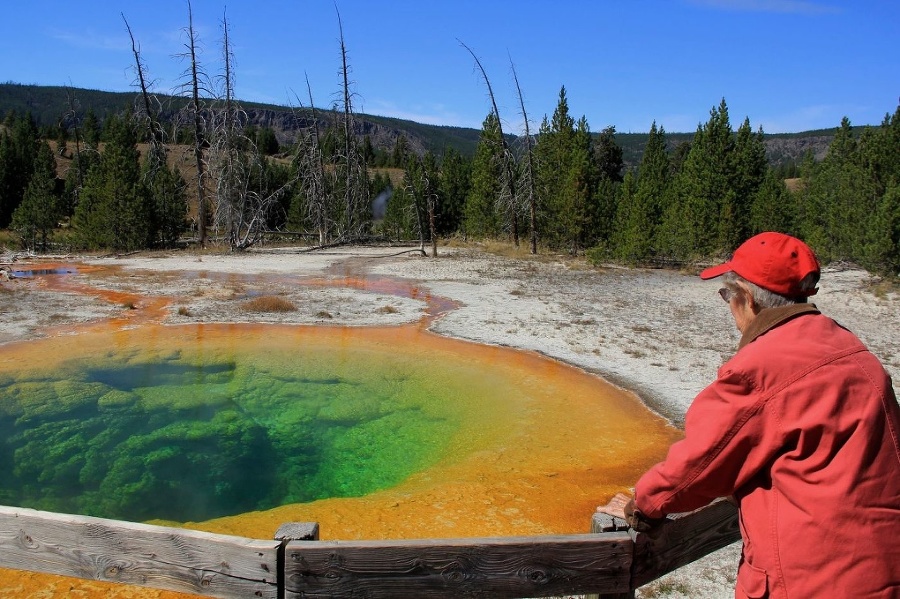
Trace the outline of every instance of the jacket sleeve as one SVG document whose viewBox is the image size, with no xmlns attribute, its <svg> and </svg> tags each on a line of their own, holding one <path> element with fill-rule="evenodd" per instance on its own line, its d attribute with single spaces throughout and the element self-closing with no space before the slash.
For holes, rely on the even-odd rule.
<svg viewBox="0 0 900 599">
<path fill-rule="evenodd" d="M 694 510 L 707 504 L 716 498 L 732 495 L 756 475 L 767 476 L 767 467 L 780 452 L 785 442 L 780 421 L 767 396 L 756 389 L 749 374 L 732 369 L 727 363 L 720 371 L 718 378 L 696 397 L 686 414 L 684 438 L 672 445 L 665 460 L 651 468 L 636 484 L 635 501 L 639 510 L 650 517 L 658 518 L 667 514 Z"/>
</svg>

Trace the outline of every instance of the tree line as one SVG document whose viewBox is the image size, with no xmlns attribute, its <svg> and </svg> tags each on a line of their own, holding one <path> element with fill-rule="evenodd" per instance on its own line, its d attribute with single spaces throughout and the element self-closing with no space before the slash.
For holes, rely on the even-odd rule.
<svg viewBox="0 0 900 599">
<path fill-rule="evenodd" d="M 342 100 L 329 111 L 316 111 L 310 88 L 302 131 L 293 147 L 280 147 L 273 131 L 251 127 L 235 97 L 227 19 L 222 19 L 224 71 L 210 78 L 197 60 L 192 24 L 186 28 L 185 58 L 189 65 L 182 91 L 190 100 L 173 121 L 161 123 L 159 102 L 144 82 L 148 80 L 137 43 L 133 44 L 138 92 L 134 105 L 99 122 L 90 110 L 82 114 L 74 97 L 57 133 L 56 148 L 73 148 L 69 170 L 59 174 L 47 134 L 42 135 L 30 115 L 8 115 L 0 131 L 0 228 L 11 228 L 27 249 L 42 250 L 61 240 L 70 248 L 126 250 L 172 246 L 188 233 L 196 243 L 219 242 L 237 250 L 249 248 L 269 234 L 299 235 L 317 246 L 373 239 L 419 241 L 423 249 L 441 238 L 530 240 L 531 251 L 585 253 L 592 261 L 616 261 L 633 265 L 678 264 L 724 256 L 757 231 L 778 230 L 805 238 L 824 261 L 849 260 L 877 273 L 897 274 L 900 261 L 900 106 L 879 125 L 855 131 L 845 117 L 824 160 L 808 155 L 801 164 L 772 166 L 767 158 L 762 129 L 753 130 L 748 117 L 734 129 L 724 98 L 689 140 L 671 147 L 663 127 L 652 124 L 639 166 L 626 169 L 614 126 L 593 134 L 585 117 L 574 118 L 563 86 L 555 111 L 511 145 L 495 105 L 484 120 L 473 158 L 449 148 L 442 155 L 413 153 L 401 135 L 390 152 L 354 135 L 353 95 L 348 84 L 348 54 L 341 32 Z M 189 178 L 167 160 L 175 141 L 191 147 L 194 158 Z"/>
</svg>

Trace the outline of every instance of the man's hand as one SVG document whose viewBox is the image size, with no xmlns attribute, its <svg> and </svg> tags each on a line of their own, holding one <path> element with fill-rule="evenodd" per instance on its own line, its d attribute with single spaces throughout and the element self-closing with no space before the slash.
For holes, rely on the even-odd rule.
<svg viewBox="0 0 900 599">
<path fill-rule="evenodd" d="M 623 493 L 617 493 L 606 505 L 597 507 L 596 511 L 624 520 L 626 519 L 624 509 L 632 497 Z"/>
<path fill-rule="evenodd" d="M 624 518 L 630 527 L 636 531 L 644 533 L 648 532 L 654 528 L 665 522 L 666 518 L 650 518 L 643 514 L 636 506 L 633 498 L 628 501 L 623 510 L 624 512 Z"/>
<path fill-rule="evenodd" d="M 666 521 L 666 518 L 649 518 L 638 510 L 632 497 L 623 493 L 617 493 L 607 505 L 597 507 L 597 511 L 623 520 L 633 529 L 637 531 L 646 533 Z"/>
</svg>

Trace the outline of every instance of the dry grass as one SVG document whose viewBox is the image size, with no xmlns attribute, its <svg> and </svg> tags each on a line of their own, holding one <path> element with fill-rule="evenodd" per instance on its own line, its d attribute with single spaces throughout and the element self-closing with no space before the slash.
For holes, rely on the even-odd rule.
<svg viewBox="0 0 900 599">
<path fill-rule="evenodd" d="M 874 296 L 882 300 L 887 299 L 890 294 L 900 293 L 900 278 L 888 278 L 878 280 L 870 285 L 869 289 Z"/>
<path fill-rule="evenodd" d="M 597 325 L 597 320 L 591 317 L 581 318 L 572 320 L 572 325 L 579 325 L 584 326 Z"/>
<path fill-rule="evenodd" d="M 185 316 L 188 317 L 192 315 L 188 307 L 184 306 L 179 306 L 177 310 L 177 314 L 181 316 Z"/>
<path fill-rule="evenodd" d="M 240 308 L 246 312 L 269 313 L 280 313 L 296 311 L 296 306 L 288 300 L 282 297 L 276 296 L 261 296 L 242 303 Z"/>
<path fill-rule="evenodd" d="M 632 348 L 627 348 L 623 349 L 624 353 L 636 358 L 643 358 L 647 356 L 647 353 L 641 350 Z"/>
<path fill-rule="evenodd" d="M 397 308 L 391 305 L 386 305 L 375 310 L 376 313 L 383 314 L 395 314 L 399 312 Z"/>
</svg>

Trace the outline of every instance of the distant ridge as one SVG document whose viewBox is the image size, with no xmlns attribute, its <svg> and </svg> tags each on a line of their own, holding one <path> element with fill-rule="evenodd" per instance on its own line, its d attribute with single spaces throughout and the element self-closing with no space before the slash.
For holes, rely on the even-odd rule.
<svg viewBox="0 0 900 599">
<path fill-rule="evenodd" d="M 8 82 L 0 84 L 0 117 L 12 110 L 19 114 L 31 113 L 39 127 L 57 126 L 69 111 L 68 94 L 74 94 L 81 117 L 90 107 L 101 121 L 107 116 L 134 104 L 138 96 L 136 91 L 116 92 L 54 86 L 40 86 Z M 368 135 L 373 146 L 391 152 L 400 136 L 405 136 L 410 150 L 420 155 L 427 151 L 440 155 L 452 147 L 466 157 L 473 157 L 480 134 L 479 129 L 424 124 L 391 117 L 356 114 L 356 135 L 362 138 Z M 765 134 L 765 143 L 769 159 L 773 166 L 801 162 L 808 151 L 818 159 L 824 157 L 839 125 L 835 123 L 835 128 L 785 134 Z M 299 129 L 309 122 L 310 110 L 269 104 L 240 102 L 253 126 L 273 128 L 280 143 L 293 142 Z M 638 166 L 649 133 L 616 133 L 616 140 L 623 150 L 626 167 Z M 163 119 L 172 119 L 187 102 L 184 97 L 156 94 L 163 107 Z M 670 149 L 693 138 L 694 132 L 676 133 L 666 132 Z M 320 119 L 325 118 L 330 111 L 318 109 Z"/>
</svg>

